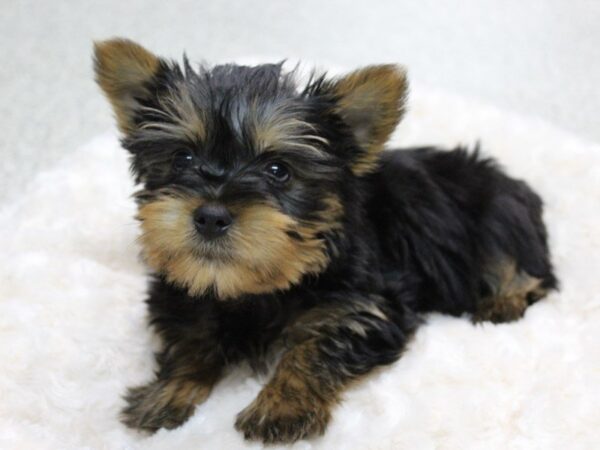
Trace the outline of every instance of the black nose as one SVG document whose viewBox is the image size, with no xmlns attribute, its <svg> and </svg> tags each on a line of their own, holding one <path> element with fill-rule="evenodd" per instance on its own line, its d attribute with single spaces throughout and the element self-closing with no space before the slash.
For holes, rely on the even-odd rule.
<svg viewBox="0 0 600 450">
<path fill-rule="evenodd" d="M 194 221 L 197 232 L 207 239 L 212 239 L 224 235 L 233 222 L 231 215 L 225 206 L 214 204 L 205 204 L 197 209 L 194 214 Z"/>
</svg>

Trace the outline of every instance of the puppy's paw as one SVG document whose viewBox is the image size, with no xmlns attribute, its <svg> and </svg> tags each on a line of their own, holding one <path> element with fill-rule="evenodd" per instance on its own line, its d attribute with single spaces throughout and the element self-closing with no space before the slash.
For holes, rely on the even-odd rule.
<svg viewBox="0 0 600 450">
<path fill-rule="evenodd" d="M 524 315 L 529 304 L 525 296 L 506 296 L 482 300 L 472 318 L 473 323 L 488 321 L 494 323 L 500 323 L 516 321 Z"/>
<path fill-rule="evenodd" d="M 154 432 L 161 428 L 172 429 L 182 425 L 193 414 L 196 404 L 204 400 L 208 394 L 208 388 L 190 381 L 174 380 L 160 380 L 147 385 L 129 389 L 125 397 L 127 405 L 121 412 L 121 421 L 129 427 L 150 432 Z"/>
<path fill-rule="evenodd" d="M 266 443 L 290 443 L 298 440 L 323 434 L 330 418 L 329 410 L 322 402 L 309 398 L 298 399 L 293 397 L 285 398 L 269 392 L 268 388 L 261 392 L 254 402 L 238 414 L 235 425 L 236 429 L 244 434 L 245 439 L 262 441 Z"/>
</svg>

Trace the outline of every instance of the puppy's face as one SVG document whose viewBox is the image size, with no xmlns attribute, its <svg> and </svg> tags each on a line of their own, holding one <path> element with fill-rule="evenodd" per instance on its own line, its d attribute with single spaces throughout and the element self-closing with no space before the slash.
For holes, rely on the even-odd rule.
<svg viewBox="0 0 600 450">
<path fill-rule="evenodd" d="M 188 289 L 192 296 L 211 291 L 221 299 L 288 289 L 308 274 L 318 274 L 326 268 L 335 253 L 335 241 L 344 231 L 344 216 L 349 204 L 344 185 L 376 168 L 379 153 L 401 116 L 406 88 L 404 73 L 394 66 L 373 66 L 334 80 L 317 78 L 301 90 L 295 85 L 293 75 L 283 73 L 281 65 L 264 65 L 253 67 L 230 65 L 193 70 L 185 60 L 183 68 L 155 56 L 138 45 L 126 40 L 112 40 L 96 44 L 95 67 L 98 81 L 113 106 L 119 127 L 124 135 L 123 144 L 132 154 L 132 168 L 137 180 L 145 186 L 138 196 L 142 246 L 148 265 L 171 281 Z"/>
</svg>

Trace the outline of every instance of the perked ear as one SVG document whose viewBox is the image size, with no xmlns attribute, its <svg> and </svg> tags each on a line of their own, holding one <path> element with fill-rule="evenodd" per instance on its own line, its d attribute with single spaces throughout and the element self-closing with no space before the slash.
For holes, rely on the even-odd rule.
<svg viewBox="0 0 600 450">
<path fill-rule="evenodd" d="M 336 99 L 336 111 L 352 130 L 357 141 L 363 150 L 357 158 L 351 162 L 353 172 L 357 175 L 364 175 L 375 168 L 378 160 L 379 154 L 400 120 L 404 112 L 408 84 L 405 72 L 398 65 L 383 65 L 369 66 L 355 71 L 333 82 L 333 93 Z"/>
<path fill-rule="evenodd" d="M 151 95 L 150 88 L 152 80 L 156 75 L 161 67 L 162 60 L 131 40 L 116 38 L 94 43 L 94 65 L 96 80 L 108 98 L 115 112 L 119 129 L 126 134 L 132 132 L 135 127 L 135 114 L 140 105 L 139 102 Z"/>
</svg>

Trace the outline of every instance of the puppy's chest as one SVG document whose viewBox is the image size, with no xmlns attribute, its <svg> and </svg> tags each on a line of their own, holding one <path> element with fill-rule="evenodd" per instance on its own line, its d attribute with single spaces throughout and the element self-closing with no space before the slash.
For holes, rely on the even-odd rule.
<svg viewBox="0 0 600 450">
<path fill-rule="evenodd" d="M 275 351 L 284 345 L 287 332 L 301 315 L 310 309 L 309 304 L 294 296 L 287 298 L 279 298 L 265 297 L 254 299 L 239 305 L 219 305 L 217 317 L 220 343 L 227 356 L 233 360 L 242 358 L 250 360 L 252 365 L 261 366 L 270 359 Z"/>
</svg>

